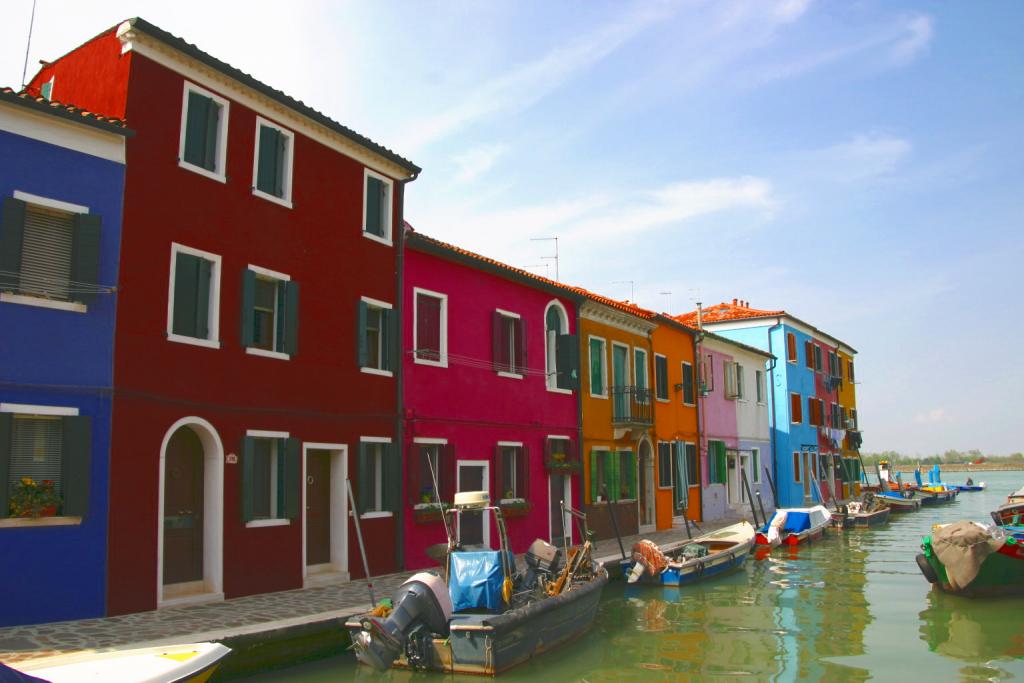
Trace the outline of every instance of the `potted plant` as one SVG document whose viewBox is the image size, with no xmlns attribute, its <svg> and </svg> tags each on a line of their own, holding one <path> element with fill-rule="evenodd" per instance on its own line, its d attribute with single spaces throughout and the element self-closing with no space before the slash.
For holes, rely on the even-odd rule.
<svg viewBox="0 0 1024 683">
<path fill-rule="evenodd" d="M 572 471 L 578 469 L 579 465 L 578 461 L 569 458 L 567 454 L 563 452 L 551 453 L 545 463 L 547 471 Z"/>
<path fill-rule="evenodd" d="M 520 517 L 525 516 L 529 513 L 531 506 L 529 502 L 523 498 L 516 498 L 513 491 L 509 490 L 499 502 L 499 506 L 504 517 Z"/>
<path fill-rule="evenodd" d="M 12 488 L 9 503 L 9 512 L 12 517 L 25 518 L 37 518 L 47 516 L 56 516 L 62 503 L 61 497 L 56 493 L 54 481 L 50 480 L 43 480 L 38 483 L 30 477 L 22 477 Z"/>
</svg>

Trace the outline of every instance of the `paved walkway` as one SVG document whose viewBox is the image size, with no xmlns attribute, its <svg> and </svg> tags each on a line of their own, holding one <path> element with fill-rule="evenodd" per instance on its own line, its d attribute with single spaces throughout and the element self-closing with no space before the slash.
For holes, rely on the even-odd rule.
<svg viewBox="0 0 1024 683">
<path fill-rule="evenodd" d="M 119 616 L 35 625 L 0 628 L 0 661 L 15 665 L 79 652 L 102 651 L 200 641 L 217 641 L 271 631 L 280 631 L 322 621 L 335 621 L 368 608 L 370 604 L 365 581 L 356 580 L 346 583 L 237 598 L 214 603 L 185 606 Z M 663 544 L 686 539 L 685 529 L 681 527 L 621 539 L 627 555 L 634 541 L 642 537 Z M 413 571 L 374 577 L 373 582 L 376 599 L 390 597 L 394 591 Z M 620 558 L 618 542 L 613 538 L 597 542 L 594 555 L 608 564 Z M 738 519 L 724 519 L 700 524 L 704 532 L 735 523 Z"/>
</svg>

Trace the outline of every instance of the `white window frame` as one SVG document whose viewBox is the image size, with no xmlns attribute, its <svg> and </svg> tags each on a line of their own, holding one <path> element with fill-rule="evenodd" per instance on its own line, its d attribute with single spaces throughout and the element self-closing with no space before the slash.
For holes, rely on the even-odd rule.
<svg viewBox="0 0 1024 683">
<path fill-rule="evenodd" d="M 516 448 L 520 449 L 516 455 L 517 459 L 524 456 L 523 446 L 525 445 L 520 441 L 498 441 L 496 445 L 500 448 Z M 499 498 L 499 504 L 504 503 L 512 503 L 527 502 L 525 497 L 520 496 L 511 499 Z M 513 465 L 512 475 L 515 480 L 516 474 L 516 469 Z M 497 467 L 502 468 L 504 462 L 495 464 Z M 496 495 L 501 495 L 503 492 L 497 490 Z M 518 483 L 514 481 L 514 485 Z M 504 453 L 501 457 L 504 458 Z"/>
<path fill-rule="evenodd" d="M 294 143 L 294 133 L 275 123 L 257 115 L 256 122 L 253 162 L 252 191 L 253 195 L 292 209 L 292 198 Z M 286 151 L 283 172 L 284 176 L 283 181 L 284 197 L 278 197 L 258 189 L 257 184 L 258 176 L 260 145 L 260 132 L 262 127 L 274 128 L 287 139 Z"/>
<path fill-rule="evenodd" d="M 693 363 L 686 361 L 681 361 L 681 380 L 680 385 L 681 401 L 684 406 L 694 407 L 696 404 L 697 395 L 699 390 L 697 374 Z M 691 376 L 692 392 L 694 401 L 689 403 L 686 399 L 685 384 L 685 373 L 683 368 L 688 365 L 691 369 Z"/>
<path fill-rule="evenodd" d="M 290 282 L 291 279 L 289 275 L 276 271 L 251 264 L 247 264 L 247 269 L 253 272 L 264 279 L 272 279 L 280 282 Z M 290 354 L 275 350 L 270 350 L 253 347 L 245 347 L 246 353 L 252 355 L 283 360 L 290 360 L 291 356 Z M 276 350 L 280 341 L 277 336 L 277 327 L 278 317 L 283 312 L 275 309 L 274 326 L 274 341 L 273 345 Z M 277 298 L 275 296 L 275 307 Z"/>
<path fill-rule="evenodd" d="M 271 497 L 270 510 L 273 517 L 253 520 L 246 522 L 246 528 L 253 528 L 277 526 L 286 526 L 291 524 L 291 519 L 276 517 L 281 511 L 277 510 L 277 461 L 283 456 L 279 451 L 277 439 L 290 439 L 290 432 L 259 430 L 246 430 L 246 437 L 269 439 L 274 440 L 273 446 L 270 476 L 271 478 L 270 493 Z"/>
<path fill-rule="evenodd" d="M 495 308 L 495 312 L 505 318 L 509 318 L 521 321 L 522 317 L 520 314 L 499 308 Z M 513 333 L 509 340 L 510 364 L 515 368 L 515 334 Z M 498 371 L 498 376 L 507 378 L 518 379 L 524 379 L 524 374 L 516 372 Z M 523 350 L 523 356 L 525 359 L 525 350 Z M 524 345 L 525 343 L 525 335 L 524 337 Z"/>
<path fill-rule="evenodd" d="M 767 398 L 766 396 L 767 392 L 764 380 L 766 373 L 762 370 L 755 370 L 755 381 L 757 385 L 755 393 L 756 401 L 757 405 L 766 405 Z"/>
<path fill-rule="evenodd" d="M 29 294 L 20 294 L 4 292 L 0 292 L 0 302 L 26 305 L 78 313 L 85 313 L 89 310 L 86 304 L 74 301 L 59 301 Z M 35 206 L 75 214 L 90 214 L 89 207 L 15 190 L 13 194 L 13 198 Z"/>
<path fill-rule="evenodd" d="M 587 367 L 588 371 L 587 375 L 588 385 L 587 389 L 591 397 L 596 398 L 608 399 L 609 395 L 608 358 L 608 346 L 606 338 L 593 335 L 588 335 L 587 348 Z M 602 349 L 601 353 L 602 393 L 598 394 L 593 393 L 593 383 L 591 375 L 591 356 L 592 352 L 591 345 L 591 340 L 596 340 L 601 342 Z"/>
<path fill-rule="evenodd" d="M 378 504 L 383 504 L 383 455 L 380 457 L 376 458 L 375 469 L 375 498 Z M 366 512 L 359 515 L 360 519 L 371 519 L 392 517 L 395 513 L 385 510 L 377 510 Z M 358 439 L 360 443 L 383 444 L 392 444 L 393 440 L 389 437 L 362 436 Z"/>
<path fill-rule="evenodd" d="M 569 334 L 569 316 L 563 304 L 559 300 L 555 299 L 548 303 L 544 310 L 543 325 L 545 360 L 546 384 L 547 390 L 551 392 L 571 395 L 574 392 L 570 389 L 565 389 L 557 387 L 557 373 L 559 369 L 557 363 L 556 340 L 549 338 L 547 323 L 547 317 L 550 309 L 555 308 L 559 310 L 565 329 L 565 334 Z"/>
<path fill-rule="evenodd" d="M 439 367 L 448 367 L 448 295 L 418 287 L 413 287 L 413 359 L 414 363 Z M 441 300 L 440 323 L 440 341 L 439 360 L 420 358 L 415 351 L 419 348 L 417 337 L 418 331 L 418 297 L 421 293 Z"/>
<path fill-rule="evenodd" d="M 384 310 L 393 310 L 393 305 L 387 302 L 369 297 L 362 296 L 361 301 L 367 304 L 371 307 Z M 394 377 L 394 372 L 380 368 L 362 366 L 359 370 L 363 373 L 374 375 L 390 377 Z M 383 355 L 387 350 L 384 346 L 381 337 L 380 347 L 379 360 L 383 361 Z M 392 340 L 392 343 L 397 343 L 397 340 Z M 362 334 L 366 331 L 359 331 Z"/>
<path fill-rule="evenodd" d="M 737 396 L 736 400 L 740 402 L 748 402 L 748 401 L 745 389 L 745 371 L 743 365 L 738 361 L 733 361 L 733 371 L 735 374 L 735 387 Z"/>
<path fill-rule="evenodd" d="M 195 84 L 184 80 L 179 140 L 178 163 L 179 167 L 223 183 L 227 182 L 226 169 L 226 154 L 229 118 L 229 100 Z M 185 153 L 188 101 L 190 91 L 210 98 L 222 107 L 222 114 L 218 130 L 217 153 L 217 170 L 212 172 L 206 169 L 185 161 Z"/>
<path fill-rule="evenodd" d="M 166 338 L 169 341 L 216 349 L 222 348 L 219 336 L 219 320 L 221 268 L 221 256 L 177 243 L 172 242 L 171 251 L 167 306 Z M 213 262 L 213 273 L 210 286 L 209 319 L 208 327 L 210 339 L 203 339 L 190 337 L 173 333 L 174 296 L 176 273 L 176 260 L 178 252 L 202 258 Z"/>
<path fill-rule="evenodd" d="M 362 211 L 361 230 L 364 237 L 376 242 L 389 246 L 393 246 L 394 218 L 393 214 L 394 194 L 394 181 L 387 177 L 368 168 L 364 168 L 364 186 L 362 196 Z M 382 237 L 368 231 L 366 224 L 366 201 L 368 189 L 368 179 L 371 177 L 381 181 L 388 187 L 387 215 L 385 221 L 386 235 Z"/>
<path fill-rule="evenodd" d="M 669 390 L 670 384 L 668 376 L 668 360 L 666 355 L 655 352 L 654 355 L 655 360 L 654 367 L 654 394 L 656 402 L 669 403 L 671 402 Z M 665 398 L 658 397 L 657 376 L 657 358 L 661 358 L 665 360 L 666 376 L 666 384 L 665 388 L 667 397 Z"/>
</svg>

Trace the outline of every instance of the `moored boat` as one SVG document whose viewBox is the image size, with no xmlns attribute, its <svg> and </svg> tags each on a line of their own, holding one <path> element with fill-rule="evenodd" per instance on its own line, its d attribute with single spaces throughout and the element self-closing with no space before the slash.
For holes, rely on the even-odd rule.
<svg viewBox="0 0 1024 683">
<path fill-rule="evenodd" d="M 225 656 L 231 652 L 230 648 L 218 643 L 203 642 L 197 643 L 106 652 L 90 652 L 47 659 L 21 667 L 20 671 L 32 677 L 53 683 L 203 683 L 210 678 Z"/>
<path fill-rule="evenodd" d="M 958 490 L 935 486 L 932 487 L 926 486 L 917 490 L 917 493 L 920 497 L 922 505 L 928 506 L 945 504 L 954 502 L 959 492 Z"/>
<path fill-rule="evenodd" d="M 783 508 L 777 509 L 772 517 L 757 533 L 755 539 L 756 544 L 772 547 L 783 545 L 793 546 L 811 542 L 821 537 L 830 523 L 831 513 L 822 504 L 813 507 L 803 508 Z"/>
<path fill-rule="evenodd" d="M 629 583 L 640 583 L 670 586 L 682 586 L 722 575 L 742 567 L 753 548 L 756 531 L 749 522 L 745 521 L 705 534 L 689 541 L 676 543 L 660 547 L 648 540 L 643 540 L 633 545 L 630 559 L 621 561 L 623 573 Z"/>
<path fill-rule="evenodd" d="M 917 563 L 926 579 L 947 592 L 970 597 L 991 595 L 1024 594 L 1024 535 L 1005 528 L 966 521 L 960 521 L 952 524 L 937 526 L 931 535 L 922 539 L 922 552 L 916 556 Z"/>
<path fill-rule="evenodd" d="M 877 498 L 882 501 L 895 513 L 910 512 L 920 510 L 922 504 L 922 500 L 914 495 L 914 491 L 904 491 L 900 492 L 890 491 L 876 494 Z"/>
<path fill-rule="evenodd" d="M 841 507 L 840 511 L 832 514 L 831 525 L 836 528 L 846 529 L 863 528 L 872 528 L 887 523 L 891 511 L 888 505 L 877 496 L 868 493 L 863 496 L 862 500 L 849 502 Z"/>
<path fill-rule="evenodd" d="M 997 525 L 1008 525 L 1024 523 L 1024 487 L 1008 495 L 1006 502 L 990 514 Z"/>
<path fill-rule="evenodd" d="M 603 566 L 592 558 L 590 535 L 584 514 L 566 507 L 564 511 L 576 517 L 583 543 L 570 549 L 562 566 L 562 550 L 537 539 L 526 554 L 526 571 L 517 572 L 510 552 L 500 507 L 491 506 L 486 492 L 464 492 L 456 494 L 455 509 L 460 512 L 479 511 L 493 513 L 500 541 L 500 550 L 464 550 L 457 547 L 450 530 L 446 564 L 447 581 L 434 573 L 422 572 L 414 575 L 397 590 L 390 605 L 382 604 L 375 610 L 350 617 L 346 622 L 358 662 L 382 670 L 397 668 L 494 675 L 541 654 L 585 632 L 593 622 L 608 575 Z"/>
</svg>

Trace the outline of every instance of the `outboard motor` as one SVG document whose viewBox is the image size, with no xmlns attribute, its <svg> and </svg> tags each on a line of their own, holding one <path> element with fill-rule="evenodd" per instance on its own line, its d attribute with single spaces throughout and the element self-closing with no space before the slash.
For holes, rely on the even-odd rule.
<svg viewBox="0 0 1024 683">
<path fill-rule="evenodd" d="M 449 632 L 449 622 L 452 616 L 452 605 L 447 586 L 441 578 L 431 573 L 423 572 L 414 575 L 400 586 L 393 598 L 394 609 L 386 618 L 367 616 L 361 620 L 362 630 L 353 640 L 357 658 L 381 671 L 389 669 L 394 661 L 404 652 L 411 654 L 410 663 L 416 667 L 416 659 L 427 656 L 422 647 L 410 653 L 410 645 L 426 640 L 428 645 L 434 635 L 445 637 Z"/>
<path fill-rule="evenodd" d="M 524 581 L 525 586 L 532 589 L 538 587 L 538 580 L 546 581 L 551 579 L 561 569 L 562 550 L 540 539 L 536 539 L 531 545 L 525 555 L 527 569 Z"/>
</svg>

